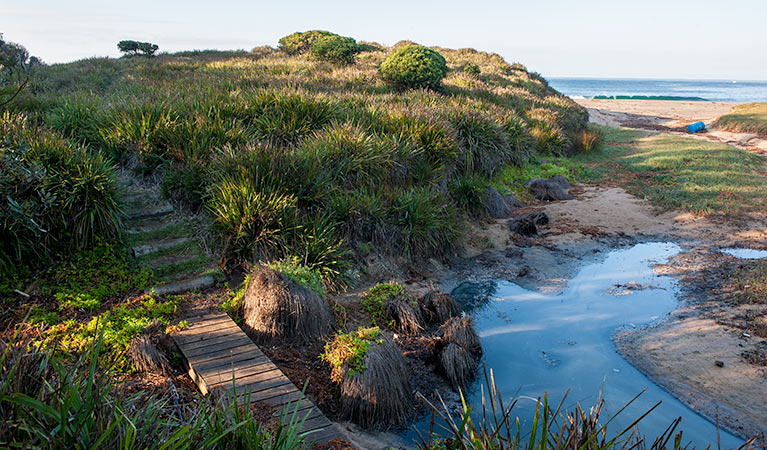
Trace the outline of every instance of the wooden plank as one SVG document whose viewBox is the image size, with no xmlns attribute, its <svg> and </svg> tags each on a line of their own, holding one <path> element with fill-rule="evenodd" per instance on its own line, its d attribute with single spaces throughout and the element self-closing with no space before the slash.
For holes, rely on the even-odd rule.
<svg viewBox="0 0 767 450">
<path fill-rule="evenodd" d="M 314 430 L 325 430 L 331 427 L 332 423 L 324 415 L 320 415 L 313 418 L 306 420 L 303 424 L 301 428 L 302 432 Z"/>
<path fill-rule="evenodd" d="M 195 370 L 203 376 L 208 376 L 208 375 L 230 370 L 230 368 L 235 366 L 236 364 L 245 362 L 258 363 L 269 361 L 267 357 L 262 354 L 261 355 L 257 355 L 252 352 L 242 353 L 228 357 L 224 357 L 206 361 L 205 363 L 200 364 L 194 363 Z"/>
<path fill-rule="evenodd" d="M 212 387 L 216 387 L 222 384 L 230 384 L 234 381 L 241 380 L 250 376 L 276 369 L 275 365 L 269 361 L 258 363 L 247 361 L 249 365 L 242 368 L 232 370 L 228 368 L 217 373 L 211 373 L 205 377 L 208 384 Z"/>
<path fill-rule="evenodd" d="M 230 321 L 221 320 L 214 323 L 206 324 L 206 326 L 197 326 L 183 329 L 175 334 L 175 337 L 180 339 L 183 344 L 200 338 L 210 333 L 218 331 L 220 334 L 221 330 L 228 330 L 233 333 L 242 331 L 236 324 Z"/>
<path fill-rule="evenodd" d="M 257 402 L 261 401 L 272 404 L 280 405 L 286 403 L 290 398 L 297 400 L 301 394 L 289 380 L 287 384 L 283 384 L 255 392 L 250 394 L 251 402 Z M 283 397 L 284 395 L 284 399 L 278 400 L 273 400 Z M 238 394 L 239 397 L 244 394 Z"/>
<path fill-rule="evenodd" d="M 307 436 L 306 435 L 306 440 L 311 442 L 324 443 L 337 438 L 343 438 L 342 434 L 337 426 L 333 425 L 333 426 L 327 428 L 320 431 L 313 432 Z"/>
<path fill-rule="evenodd" d="M 225 336 L 222 336 L 205 341 L 198 342 L 195 347 L 190 348 L 185 346 L 184 349 L 184 355 L 189 359 L 194 359 L 199 356 L 217 353 L 235 347 L 235 348 L 244 345 L 252 346 L 253 342 L 248 337 L 243 335 L 238 336 L 236 335 L 230 334 Z M 210 342 L 210 345 L 202 345 Z"/>
<path fill-rule="evenodd" d="M 281 377 L 288 380 L 282 372 L 277 368 L 275 367 L 270 370 L 244 377 L 240 377 L 235 380 L 235 385 L 239 391 L 246 392 L 242 389 L 249 388 L 255 384 L 271 380 L 277 377 Z M 227 389 L 233 387 L 232 383 L 227 383 Z M 236 375 L 239 377 L 239 374 Z"/>
<path fill-rule="evenodd" d="M 264 391 L 272 389 L 283 388 L 289 391 L 296 389 L 289 380 L 280 373 L 276 376 L 269 379 L 258 381 L 260 382 L 239 386 L 229 385 L 222 388 L 227 392 L 231 392 L 236 388 L 238 395 L 255 397 Z"/>
<path fill-rule="evenodd" d="M 230 332 L 224 333 L 215 332 L 211 333 L 203 339 L 201 339 L 190 342 L 184 344 L 184 349 L 189 351 L 226 342 L 231 342 L 239 340 L 246 340 L 252 343 L 252 342 L 243 332 Z"/>
<path fill-rule="evenodd" d="M 211 312 L 202 312 L 198 315 L 189 317 L 193 322 L 190 327 L 172 335 L 186 358 L 190 375 L 202 392 L 206 394 L 213 389 L 218 389 L 224 392 L 231 392 L 236 389 L 238 404 L 263 402 L 275 408 L 272 415 L 287 420 L 293 418 L 298 421 L 302 421 L 301 433 L 312 432 L 306 436 L 307 442 L 323 442 L 343 436 L 340 428 L 333 424 L 263 353 L 233 321 L 225 313 Z"/>
<path fill-rule="evenodd" d="M 214 352 L 205 353 L 191 357 L 186 357 L 189 361 L 198 366 L 203 365 L 211 361 L 224 358 L 234 358 L 243 354 L 251 356 L 251 357 L 264 356 L 252 343 L 248 344 L 246 343 L 233 347 L 221 349 Z M 241 360 L 247 358 L 239 358 Z"/>
</svg>

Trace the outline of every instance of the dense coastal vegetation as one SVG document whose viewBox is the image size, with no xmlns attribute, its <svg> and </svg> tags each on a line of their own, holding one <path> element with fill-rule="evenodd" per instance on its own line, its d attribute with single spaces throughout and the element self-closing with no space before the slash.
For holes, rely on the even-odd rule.
<svg viewBox="0 0 767 450">
<path fill-rule="evenodd" d="M 278 48 L 258 47 L 249 52 L 194 51 L 155 55 L 156 44 L 122 40 L 123 59 L 93 58 L 66 64 L 29 67 L 29 80 L 0 113 L 0 295 L 5 301 L 0 400 L 0 444 L 46 448 L 104 447 L 145 448 L 306 448 L 297 429 L 302 417 L 287 410 L 277 425 L 226 398 L 180 405 L 177 393 L 130 387 L 137 368 L 131 358 L 131 342 L 153 329 L 153 340 L 186 326 L 178 314 L 199 297 L 141 293 L 161 276 L 130 253 L 138 235 L 125 225 L 124 179 L 138 180 L 161 193 L 192 221 L 171 225 L 174 234 L 200 237 L 230 283 L 220 283 L 215 304 L 247 327 L 271 318 L 252 314 L 254 283 L 279 283 L 292 302 L 298 292 L 316 308 L 297 320 L 320 322 L 322 372 L 337 389 L 365 390 L 357 376 L 378 363 L 393 386 L 405 364 L 386 355 L 402 357 L 394 338 L 423 333 L 438 350 L 440 371 L 448 384 L 461 389 L 475 375 L 480 343 L 469 319 L 461 318 L 455 302 L 439 292 L 416 296 L 396 282 L 369 277 L 366 265 L 371 253 L 403 266 L 433 259 L 444 263 L 460 253 L 471 224 L 489 218 L 498 198 L 511 193 L 524 202 L 535 201 L 525 184 L 530 178 L 563 175 L 571 180 L 628 181 L 619 174 L 632 173 L 632 188 L 666 207 L 708 212 L 730 208 L 747 211 L 758 201 L 761 180 L 753 180 L 757 160 L 736 158 L 727 148 L 703 145 L 694 148 L 670 138 L 590 127 L 586 110 L 551 88 L 543 77 L 496 55 L 469 49 L 426 48 L 405 40 L 389 48 L 318 30 L 285 35 Z M 473 423 L 468 405 L 456 421 L 448 417 L 454 439 L 423 438 L 422 448 L 519 448 L 527 441 L 530 448 L 629 448 L 635 441 L 634 430 L 625 430 L 612 441 L 602 433 L 601 407 L 569 413 L 540 400 L 532 438 L 521 438 L 510 418 L 512 406 L 499 404 L 493 381 L 486 378 L 491 406 L 502 411 L 500 424 Z M 745 177 L 737 205 L 719 195 L 741 181 L 724 179 L 703 182 L 688 173 L 707 169 L 685 164 L 700 154 L 731 166 Z M 401 404 L 374 411 L 361 402 L 350 404 L 361 415 L 401 425 L 413 416 Z M 643 189 L 641 181 L 658 176 L 685 179 L 672 194 Z M 331 299 L 334 294 L 360 288 L 359 311 L 350 311 Z M 658 146 L 686 146 L 672 158 L 658 154 Z M 650 448 L 666 448 L 678 421 Z M 177 369 L 180 354 L 166 353 Z M 619 171 L 605 162 L 620 158 Z M 141 230 L 143 238 L 159 231 Z"/>
</svg>

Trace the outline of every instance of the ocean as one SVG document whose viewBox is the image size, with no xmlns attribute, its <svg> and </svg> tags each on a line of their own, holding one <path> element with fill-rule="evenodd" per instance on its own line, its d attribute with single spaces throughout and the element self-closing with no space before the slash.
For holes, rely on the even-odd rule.
<svg viewBox="0 0 767 450">
<path fill-rule="evenodd" d="M 571 97 L 578 98 L 646 98 L 677 100 L 691 100 L 731 102 L 744 102 L 767 101 L 767 81 L 682 80 L 638 79 L 606 79 L 584 78 L 548 78 L 550 85 L 555 89 Z"/>
</svg>

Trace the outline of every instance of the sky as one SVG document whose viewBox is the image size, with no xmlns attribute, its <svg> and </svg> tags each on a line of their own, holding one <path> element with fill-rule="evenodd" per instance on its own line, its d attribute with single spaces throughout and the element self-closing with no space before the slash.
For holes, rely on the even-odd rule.
<svg viewBox="0 0 767 450">
<path fill-rule="evenodd" d="M 197 49 L 248 49 L 261 45 L 277 45 L 278 38 L 296 31 L 324 29 L 365 41 L 372 41 L 390 45 L 406 38 L 421 44 L 455 48 L 468 47 L 501 54 L 508 62 L 518 62 L 547 77 L 655 78 L 678 79 L 767 80 L 767 0 L 595 0 L 417 1 L 386 0 L 378 2 L 317 0 L 312 1 L 166 0 L 0 0 L 0 30 L 6 40 L 20 43 L 48 63 L 67 62 L 94 56 L 120 56 L 115 44 L 122 39 L 156 42 L 164 52 Z"/>
</svg>

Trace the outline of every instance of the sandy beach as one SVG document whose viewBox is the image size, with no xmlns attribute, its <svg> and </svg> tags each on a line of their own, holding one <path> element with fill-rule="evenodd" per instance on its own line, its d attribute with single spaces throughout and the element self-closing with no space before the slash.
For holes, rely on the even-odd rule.
<svg viewBox="0 0 767 450">
<path fill-rule="evenodd" d="M 699 139 L 729 144 L 756 153 L 767 154 L 767 139 L 753 134 L 731 132 L 715 129 L 715 120 L 740 103 L 724 102 L 648 100 L 612 100 L 574 99 L 578 103 L 588 109 L 590 122 L 608 126 L 632 128 L 683 134 Z M 705 122 L 707 129 L 703 132 L 691 136 L 685 128 L 690 124 L 699 121 Z"/>
</svg>

